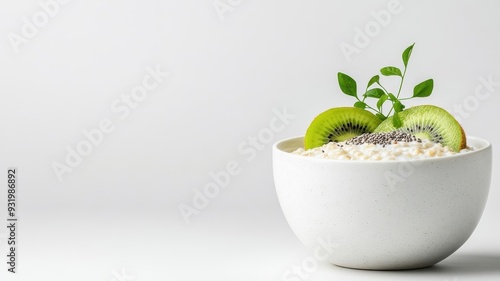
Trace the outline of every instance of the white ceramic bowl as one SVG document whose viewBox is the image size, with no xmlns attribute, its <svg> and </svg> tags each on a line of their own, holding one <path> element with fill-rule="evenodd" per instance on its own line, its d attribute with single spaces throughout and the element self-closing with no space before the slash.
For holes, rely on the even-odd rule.
<svg viewBox="0 0 500 281">
<path fill-rule="evenodd" d="M 339 266 L 362 269 L 385 270 L 412 269 L 434 265 L 449 256 L 465 243 L 478 224 L 486 203 L 490 185 L 492 162 L 492 148 L 489 142 L 480 138 L 468 137 L 468 145 L 474 147 L 474 151 L 455 155 L 431 159 L 402 161 L 357 161 L 322 159 L 302 156 L 289 153 L 303 146 L 303 136 L 277 142 L 273 147 L 273 167 L 276 190 L 284 215 L 295 234 L 304 244 L 312 248 L 319 247 L 327 243 L 334 246 L 327 260 Z"/>
</svg>

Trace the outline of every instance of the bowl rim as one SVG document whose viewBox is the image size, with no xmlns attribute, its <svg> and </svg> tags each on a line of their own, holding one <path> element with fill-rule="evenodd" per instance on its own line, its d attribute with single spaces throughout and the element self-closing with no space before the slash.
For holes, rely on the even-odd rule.
<svg viewBox="0 0 500 281">
<path fill-rule="evenodd" d="M 471 142 L 477 144 L 481 144 L 477 148 L 472 145 L 473 150 L 459 153 L 453 155 L 436 157 L 421 159 L 413 159 L 391 160 L 354 160 L 336 159 L 324 158 L 310 157 L 291 153 L 291 151 L 286 151 L 279 147 L 284 144 L 290 142 L 297 142 L 301 140 L 302 144 L 305 136 L 301 135 L 280 140 L 274 143 L 272 149 L 274 154 L 278 153 L 282 155 L 286 155 L 293 158 L 302 159 L 305 161 L 309 161 L 329 163 L 396 163 L 417 162 L 440 161 L 445 161 L 451 159 L 460 158 L 474 155 L 482 152 L 486 150 L 491 150 L 492 144 L 488 141 L 482 138 L 477 137 L 473 136 L 466 136 L 467 144 Z"/>
</svg>

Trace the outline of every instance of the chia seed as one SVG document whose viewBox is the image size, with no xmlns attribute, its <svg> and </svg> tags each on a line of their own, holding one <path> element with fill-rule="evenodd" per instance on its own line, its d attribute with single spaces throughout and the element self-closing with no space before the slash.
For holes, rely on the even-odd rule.
<svg viewBox="0 0 500 281">
<path fill-rule="evenodd" d="M 422 142 L 422 140 L 418 138 L 413 135 L 402 132 L 393 131 L 386 133 L 365 133 L 349 140 L 345 141 L 345 144 L 350 145 L 361 145 L 366 143 L 371 144 L 381 145 L 384 147 L 391 144 L 395 144 L 399 142 Z"/>
</svg>

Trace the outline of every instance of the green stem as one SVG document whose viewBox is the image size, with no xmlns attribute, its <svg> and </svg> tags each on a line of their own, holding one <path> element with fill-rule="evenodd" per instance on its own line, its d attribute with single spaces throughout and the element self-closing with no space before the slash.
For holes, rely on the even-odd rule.
<svg viewBox="0 0 500 281">
<path fill-rule="evenodd" d="M 381 113 L 376 109 L 375 109 L 366 103 L 364 101 L 366 97 L 362 100 L 360 100 L 356 95 L 356 99 L 361 102 L 364 102 L 366 104 L 367 108 L 368 108 L 378 113 Z"/>
<path fill-rule="evenodd" d="M 404 79 L 407 69 L 406 65 L 403 72 L 403 73 L 401 77 L 401 80 L 397 95 L 396 96 L 396 97 L 399 101 L 399 98 L 402 87 L 404 80 Z M 392 112 L 394 108 L 394 101 L 391 100 L 392 104 L 392 106 L 387 116 L 388 118 Z"/>
<path fill-rule="evenodd" d="M 377 84 L 387 93 L 385 94 L 389 94 L 389 93 L 378 81 Z"/>
<path fill-rule="evenodd" d="M 404 79 L 407 69 L 407 67 L 405 66 L 402 76 L 400 85 L 396 97 L 399 99 L 400 94 L 402 87 Z"/>
</svg>

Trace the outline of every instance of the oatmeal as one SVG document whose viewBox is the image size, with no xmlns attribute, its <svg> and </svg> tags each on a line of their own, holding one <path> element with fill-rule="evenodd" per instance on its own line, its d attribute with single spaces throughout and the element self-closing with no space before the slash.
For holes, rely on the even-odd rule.
<svg viewBox="0 0 500 281">
<path fill-rule="evenodd" d="M 459 153 L 468 151 L 471 149 L 464 149 L 458 153 L 446 146 L 426 140 L 422 140 L 406 133 L 394 132 L 389 133 L 364 134 L 343 142 L 331 142 L 319 147 L 307 150 L 300 148 L 292 153 L 304 156 L 329 159 L 348 160 L 399 160 L 422 159 L 445 156 L 450 156 Z"/>
</svg>

